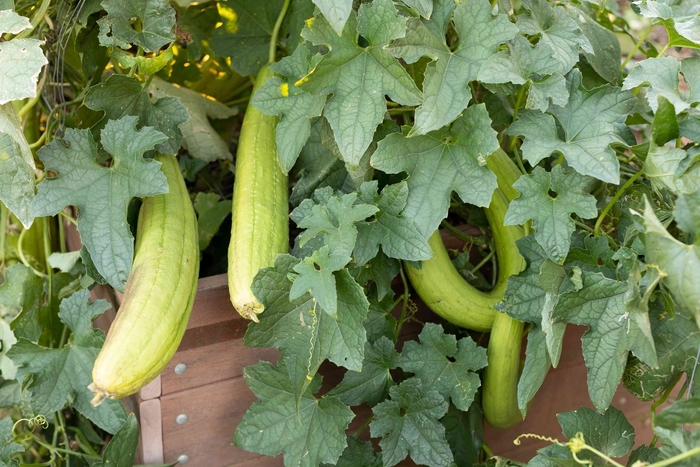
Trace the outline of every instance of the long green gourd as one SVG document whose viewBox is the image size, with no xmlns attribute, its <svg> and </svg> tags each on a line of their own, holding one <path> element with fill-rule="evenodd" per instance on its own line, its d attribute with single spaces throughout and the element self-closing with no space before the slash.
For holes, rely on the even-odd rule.
<svg viewBox="0 0 700 467">
<path fill-rule="evenodd" d="M 121 398 L 135 393 L 161 373 L 176 351 L 184 334 L 196 294 L 199 268 L 198 234 L 196 216 L 176 158 L 170 155 L 158 155 L 156 159 L 161 162 L 161 169 L 167 178 L 169 193 L 144 199 L 139 214 L 134 261 L 117 315 L 108 332 L 105 343 L 96 360 L 92 373 L 93 381 L 89 388 L 94 393 L 93 404 L 97 405 L 107 398 Z"/>
<path fill-rule="evenodd" d="M 258 321 L 257 315 L 264 309 L 251 290 L 253 279 L 259 270 L 273 265 L 277 255 L 287 253 L 289 244 L 288 209 L 288 182 L 279 165 L 275 140 L 277 117 L 266 115 L 249 103 L 243 122 L 237 154 L 232 210 L 233 217 L 230 243 L 228 253 L 228 283 L 231 302 L 240 315 L 247 319 Z M 274 73 L 266 66 L 259 71 L 253 93 Z"/>
<path fill-rule="evenodd" d="M 484 210 L 493 234 L 496 250 L 498 254 L 498 278 L 495 286 L 490 292 L 481 292 L 465 281 L 453 265 L 438 231 L 432 235 L 429 242 L 435 256 L 430 260 L 423 262 L 420 270 L 406 266 L 407 275 L 418 294 L 430 309 L 443 318 L 458 326 L 482 332 L 491 331 L 487 354 L 489 363 L 484 375 L 483 408 L 485 416 L 491 425 L 500 428 L 508 427 L 520 421 L 521 417 L 517 403 L 517 385 L 519 377 L 520 353 L 523 323 L 495 310 L 494 305 L 502 300 L 507 286 L 507 278 L 523 270 L 524 262 L 515 242 L 526 234 L 521 226 L 505 226 L 503 221 L 510 201 L 519 195 L 512 186 L 521 174 L 505 152 L 499 149 L 487 158 L 487 166 L 497 175 L 498 187 L 488 208 Z"/>
</svg>

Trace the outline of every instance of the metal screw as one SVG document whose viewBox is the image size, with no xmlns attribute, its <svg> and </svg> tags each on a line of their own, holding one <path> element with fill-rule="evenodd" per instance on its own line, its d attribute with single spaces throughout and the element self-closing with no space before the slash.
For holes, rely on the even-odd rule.
<svg viewBox="0 0 700 467">
<path fill-rule="evenodd" d="M 176 418 L 176 423 L 180 425 L 181 425 L 187 422 L 188 420 L 188 416 L 185 414 L 179 414 Z"/>
<path fill-rule="evenodd" d="M 189 461 L 189 457 L 187 455 L 183 454 L 177 458 L 178 463 L 180 464 L 184 464 L 188 462 Z"/>
<path fill-rule="evenodd" d="M 176 365 L 174 369 L 174 372 L 179 375 L 183 374 L 186 370 L 187 369 L 187 365 L 183 363 L 180 363 Z"/>
</svg>

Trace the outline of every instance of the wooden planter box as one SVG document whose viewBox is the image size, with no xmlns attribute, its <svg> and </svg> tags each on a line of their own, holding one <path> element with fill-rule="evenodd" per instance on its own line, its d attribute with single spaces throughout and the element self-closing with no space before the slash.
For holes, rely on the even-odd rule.
<svg viewBox="0 0 700 467">
<path fill-rule="evenodd" d="M 187 465 L 199 467 L 260 466 L 283 466 L 282 456 L 272 458 L 244 451 L 231 444 L 235 428 L 249 406 L 256 400 L 242 377 L 244 367 L 262 360 L 276 361 L 279 353 L 274 349 L 248 349 L 243 346 L 243 339 L 248 323 L 235 312 L 229 300 L 226 275 L 201 278 L 188 327 L 177 353 L 160 376 L 125 403 L 128 409 L 137 412 L 141 428 L 141 437 L 137 461 L 146 464 L 172 463 L 179 459 Z M 581 351 L 581 337 L 586 327 L 569 325 L 567 329 L 561 361 L 557 369 L 552 369 L 532 403 L 526 421 L 506 430 L 497 430 L 487 426 L 485 434 L 486 442 L 494 454 L 526 462 L 535 455 L 535 450 L 549 443 L 526 438 L 516 447 L 512 442 L 519 434 L 532 433 L 563 439 L 555 414 L 584 406 L 592 407 L 587 391 L 585 366 Z M 651 440 L 650 403 L 641 402 L 620 386 L 613 400 L 613 405 L 624 412 L 636 431 L 636 445 L 646 444 Z M 412 322 L 403 327 L 401 340 L 414 339 L 421 328 Z M 342 377 L 342 370 L 333 368 L 324 373 L 326 384 L 336 384 Z M 419 309 L 418 318 L 424 320 L 436 320 L 435 316 L 413 295 Z M 106 330 L 115 315 L 113 309 L 97 320 L 95 325 Z M 365 419 L 370 409 L 361 406 L 359 415 L 350 427 L 350 432 Z M 92 291 L 95 298 L 108 298 L 106 288 L 97 287 Z M 68 239 L 71 250 L 81 247 L 75 232 Z M 454 240 L 445 238 L 449 248 Z M 399 465 L 415 465 L 408 460 Z"/>
</svg>

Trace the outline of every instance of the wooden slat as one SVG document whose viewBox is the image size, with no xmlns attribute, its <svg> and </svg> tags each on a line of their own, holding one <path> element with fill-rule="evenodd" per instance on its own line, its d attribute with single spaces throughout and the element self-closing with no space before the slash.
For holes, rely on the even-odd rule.
<svg viewBox="0 0 700 467">
<path fill-rule="evenodd" d="M 161 374 L 162 395 L 166 395 L 200 386 L 206 385 L 240 376 L 246 366 L 254 364 L 261 360 L 276 362 L 279 352 L 275 349 L 248 349 L 243 346 L 243 339 L 229 340 L 210 345 L 177 352 L 175 356 Z M 178 364 L 183 364 L 187 367 L 183 374 L 176 374 L 174 370 Z"/>
<path fill-rule="evenodd" d="M 243 378 L 239 377 L 164 396 L 161 398 L 163 426 L 164 462 L 175 462 L 180 455 L 184 454 L 189 457 L 188 465 L 199 466 L 227 466 L 258 458 L 259 454 L 245 452 L 231 444 L 235 428 L 250 405 L 255 401 L 255 397 L 248 388 Z M 282 460 L 266 458 L 267 466 L 282 466 Z M 182 425 L 176 424 L 176 417 L 181 414 L 187 415 L 188 421 Z"/>
<path fill-rule="evenodd" d="M 163 439 L 162 420 L 161 401 L 158 399 L 144 401 L 140 405 L 140 439 L 142 446 L 141 456 L 144 463 L 151 464 L 163 464 Z"/>
</svg>

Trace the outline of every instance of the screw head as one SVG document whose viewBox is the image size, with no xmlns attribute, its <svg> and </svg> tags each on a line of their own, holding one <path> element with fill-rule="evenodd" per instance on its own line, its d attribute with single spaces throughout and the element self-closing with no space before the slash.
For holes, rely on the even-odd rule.
<svg viewBox="0 0 700 467">
<path fill-rule="evenodd" d="M 176 423 L 180 425 L 181 425 L 187 422 L 188 420 L 188 416 L 185 414 L 179 414 L 176 418 Z"/>
<path fill-rule="evenodd" d="M 189 457 L 187 455 L 183 454 L 177 458 L 177 462 L 180 464 L 184 464 L 188 462 L 189 461 Z"/>
<path fill-rule="evenodd" d="M 187 369 L 187 365 L 183 363 L 180 363 L 176 365 L 174 369 L 174 372 L 179 375 L 183 374 L 186 370 Z"/>
</svg>

